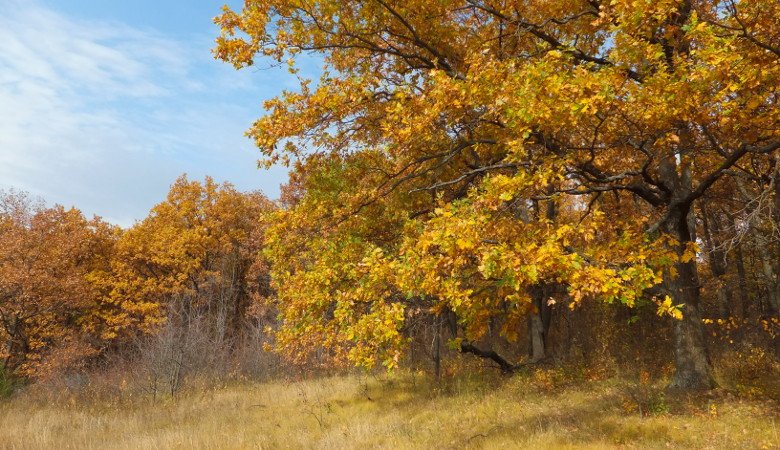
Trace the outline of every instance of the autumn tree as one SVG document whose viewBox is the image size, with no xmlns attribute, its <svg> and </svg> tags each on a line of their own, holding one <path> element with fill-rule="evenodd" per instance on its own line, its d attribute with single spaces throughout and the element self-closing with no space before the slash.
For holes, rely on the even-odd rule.
<svg viewBox="0 0 780 450">
<path fill-rule="evenodd" d="M 674 323 L 675 387 L 690 389 L 714 386 L 702 331 L 694 205 L 745 164 L 772 175 L 780 143 L 777 89 L 780 73 L 778 3 L 764 0 L 574 1 L 312 1 L 249 0 L 240 14 L 227 9 L 215 20 L 222 28 L 215 54 L 238 68 L 254 64 L 258 56 L 289 62 L 294 71 L 296 57 L 306 51 L 323 55 L 325 66 L 317 86 L 304 79 L 299 92 L 287 92 L 265 104 L 269 112 L 248 131 L 270 163 L 300 161 L 297 171 L 317 171 L 318 158 L 366 161 L 336 198 L 317 201 L 316 208 L 337 211 L 330 222 L 352 221 L 386 197 L 407 198 L 397 205 L 407 217 L 402 234 L 390 243 L 367 245 L 352 258 L 349 268 L 377 282 L 364 295 L 364 314 L 382 314 L 362 327 L 385 323 L 385 343 L 402 324 L 398 291 L 457 311 L 468 338 L 479 336 L 485 317 L 529 309 L 529 291 L 540 284 L 561 283 L 573 299 L 598 298 L 633 305 L 639 297 L 655 297 L 660 310 L 678 318 Z M 553 218 L 526 213 L 533 203 L 555 202 L 566 208 Z M 359 302 L 352 297 L 365 282 L 358 282 L 351 294 L 319 308 L 335 312 Z M 342 335 L 359 349 L 374 336 L 349 326 Z M 305 272 L 328 271 L 319 253 L 313 253 Z M 372 358 L 359 350 L 353 359 Z"/>
<path fill-rule="evenodd" d="M 172 312 L 177 312 L 185 325 L 197 313 L 211 316 L 213 331 L 221 339 L 227 339 L 240 331 L 253 295 L 267 294 L 259 252 L 262 242 L 262 218 L 274 205 L 260 193 L 240 193 L 230 184 L 219 184 L 207 177 L 203 182 L 191 181 L 182 175 L 172 186 L 166 199 L 151 210 L 149 216 L 126 231 L 118 243 L 111 273 L 104 281 L 110 288 L 106 313 L 113 323 L 112 336 L 118 338 L 130 336 L 137 332 L 154 333 L 169 317 Z"/>
<path fill-rule="evenodd" d="M 269 261 L 279 310 L 279 328 L 275 336 L 278 349 L 298 362 L 305 362 L 322 347 L 326 348 L 330 360 L 343 363 L 348 361 L 367 366 L 383 363 L 390 365 L 396 363 L 407 337 L 398 331 L 403 326 L 405 309 L 411 303 L 406 295 L 398 291 L 385 273 L 376 273 L 377 266 L 363 262 L 377 249 L 397 247 L 403 228 L 407 203 L 402 192 L 365 204 L 362 213 L 352 216 L 352 196 L 361 194 L 354 188 L 362 183 L 381 182 L 381 172 L 371 172 L 370 168 L 382 164 L 383 155 L 367 152 L 345 158 L 322 155 L 312 156 L 307 163 L 307 168 L 291 175 L 291 182 L 283 189 L 282 201 L 284 206 L 272 216 L 267 234 L 268 245 L 264 252 Z"/>
<path fill-rule="evenodd" d="M 0 326 L 0 356 L 4 368 L 21 376 L 44 376 L 62 369 L 68 369 L 99 352 L 104 344 L 100 337 L 101 322 L 97 316 L 102 299 L 100 290 L 92 281 L 107 271 L 118 230 L 97 218 L 88 221 L 77 209 L 66 209 L 58 205 L 48 209 L 22 192 L 0 193 Z"/>
</svg>

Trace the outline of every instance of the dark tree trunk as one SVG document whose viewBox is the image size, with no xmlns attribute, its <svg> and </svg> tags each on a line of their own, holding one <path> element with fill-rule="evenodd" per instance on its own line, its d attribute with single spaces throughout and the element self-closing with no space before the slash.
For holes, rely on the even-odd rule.
<svg viewBox="0 0 780 450">
<path fill-rule="evenodd" d="M 434 333 L 432 346 L 433 354 L 434 370 L 436 379 L 441 379 L 441 324 L 443 320 L 439 315 L 434 316 L 434 320 L 433 333 Z"/>
<path fill-rule="evenodd" d="M 552 286 L 543 283 L 531 288 L 531 295 L 533 303 L 533 309 L 529 317 L 529 328 L 530 342 L 529 355 L 532 362 L 537 362 L 544 359 L 548 356 L 548 333 L 551 321 L 551 309 L 548 303 L 548 298 L 552 292 Z M 557 206 L 555 200 L 551 199 L 546 201 L 544 214 L 546 219 L 552 222 L 556 221 L 557 213 Z M 540 206 L 537 201 L 534 207 L 535 213 L 538 217 L 540 210 Z M 554 186 L 550 185 L 547 190 L 550 195 L 555 192 Z"/>
<path fill-rule="evenodd" d="M 674 389 L 691 390 L 703 390 L 715 388 L 715 383 L 713 378 L 707 349 L 705 345 L 701 316 L 699 311 L 700 295 L 696 262 L 694 258 L 686 262 L 678 261 L 676 267 L 677 273 L 676 277 L 668 276 L 667 285 L 673 296 L 674 304 L 682 304 L 683 319 L 674 321 L 673 327 L 675 360 L 676 372 L 669 387 Z M 679 244 L 676 250 L 681 257 L 692 237 L 689 228 L 688 211 L 683 209 L 671 215 L 667 225 L 667 231 L 678 240 Z"/>
<path fill-rule="evenodd" d="M 683 258 L 686 248 L 691 242 L 695 242 L 695 223 L 692 218 L 693 199 L 689 196 L 692 192 L 692 177 L 690 169 L 690 163 L 682 151 L 661 161 L 658 169 L 659 179 L 665 190 L 670 194 L 666 202 L 666 218 L 662 224 L 666 232 L 676 240 L 677 261 L 675 264 L 676 274 L 667 273 L 665 283 L 675 305 L 681 305 L 683 316 L 681 320 L 673 320 L 673 337 L 676 372 L 669 387 L 674 389 L 689 390 L 701 390 L 715 387 L 707 349 L 705 345 L 703 326 L 699 310 L 700 300 L 700 289 L 696 262 L 696 258 Z M 686 142 L 690 140 L 687 128 L 683 126 L 680 131 L 681 141 Z"/>
<path fill-rule="evenodd" d="M 472 354 L 481 358 L 491 360 L 496 363 L 501 372 L 505 374 L 511 374 L 517 370 L 518 366 L 510 362 L 490 348 L 482 349 L 476 346 L 467 340 L 462 340 L 460 344 L 460 352 L 466 354 Z M 448 327 L 453 338 L 458 337 L 458 327 L 456 314 L 450 310 L 446 310 L 443 314 L 442 320 L 438 323 Z M 441 327 L 437 329 L 441 332 Z"/>
<path fill-rule="evenodd" d="M 532 362 L 537 362 L 545 358 L 545 343 L 543 325 L 540 314 L 535 312 L 529 316 L 530 344 L 529 354 Z"/>
<path fill-rule="evenodd" d="M 533 310 L 529 316 L 529 332 L 530 342 L 529 355 L 532 362 L 537 362 L 544 359 L 548 356 L 548 334 L 551 321 L 551 309 L 547 302 L 550 291 L 550 287 L 546 285 L 535 286 L 532 291 Z"/>
<path fill-rule="evenodd" d="M 483 350 L 466 341 L 462 341 L 460 348 L 461 353 L 468 353 L 473 354 L 482 358 L 489 359 L 496 363 L 499 369 L 506 374 L 510 374 L 517 370 L 517 366 L 509 362 L 497 353 L 491 349 Z"/>
<path fill-rule="evenodd" d="M 776 317 L 780 318 L 780 240 L 776 240 L 770 251 L 773 255 L 770 254 L 770 263 L 773 268 L 773 274 L 774 278 L 770 281 L 773 291 L 773 303 L 775 310 Z M 774 199 L 772 217 L 774 229 L 780 229 L 780 157 L 775 157 L 775 171 L 773 176 L 774 190 Z M 774 344 L 775 354 L 780 358 L 780 336 L 774 336 Z"/>
</svg>

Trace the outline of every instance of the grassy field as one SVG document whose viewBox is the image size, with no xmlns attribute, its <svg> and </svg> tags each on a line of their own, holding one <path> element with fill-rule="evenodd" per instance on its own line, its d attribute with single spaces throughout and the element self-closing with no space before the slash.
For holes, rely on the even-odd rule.
<svg viewBox="0 0 780 450">
<path fill-rule="evenodd" d="M 489 379 L 463 376 L 437 383 L 422 375 L 406 374 L 379 377 L 343 376 L 301 381 L 233 384 L 210 389 L 190 389 L 176 398 L 153 401 L 147 398 L 101 401 L 66 398 L 50 402 L 24 393 L 0 404 L 0 447 L 12 449 L 41 448 L 120 448 L 464 448 L 780 448 L 779 403 L 765 396 L 740 396 L 724 391 L 693 397 L 674 396 L 654 387 L 614 380 L 573 383 L 556 381 L 555 373 L 540 372 L 521 376 Z"/>
</svg>

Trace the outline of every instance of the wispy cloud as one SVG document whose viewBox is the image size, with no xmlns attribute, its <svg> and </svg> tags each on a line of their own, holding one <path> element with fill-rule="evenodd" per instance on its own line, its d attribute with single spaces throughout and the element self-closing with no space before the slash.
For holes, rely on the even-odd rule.
<svg viewBox="0 0 780 450">
<path fill-rule="evenodd" d="M 256 153 L 242 133 L 260 112 L 260 102 L 291 83 L 282 71 L 237 73 L 211 60 L 209 36 L 199 36 L 186 42 L 177 42 L 154 30 L 134 28 L 121 23 L 87 21 L 63 15 L 32 1 L 4 0 L 0 7 L 0 187 L 15 186 L 57 203 L 72 204 L 125 226 L 144 216 L 150 206 L 163 198 L 168 186 L 177 175 L 185 171 L 196 177 L 206 174 L 233 181 L 241 188 L 263 188 L 272 196 L 277 193 L 278 183 L 284 179 L 284 169 L 261 174 L 255 170 Z"/>
</svg>

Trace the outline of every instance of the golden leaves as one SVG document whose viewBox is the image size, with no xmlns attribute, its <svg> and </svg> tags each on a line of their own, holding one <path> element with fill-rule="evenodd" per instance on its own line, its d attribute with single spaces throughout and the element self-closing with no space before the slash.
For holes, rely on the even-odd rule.
<svg viewBox="0 0 780 450">
<path fill-rule="evenodd" d="M 221 264 L 227 257 L 240 260 L 243 267 L 249 268 L 256 261 L 262 237 L 263 220 L 274 206 L 260 194 L 242 194 L 228 184 L 219 185 L 209 178 L 202 183 L 189 180 L 183 175 L 172 186 L 165 201 L 155 206 L 146 219 L 125 232 L 117 244 L 117 254 L 104 281 L 110 288 L 110 304 L 120 308 L 107 307 L 107 313 L 123 319 L 113 321 L 112 334 L 131 333 L 139 329 L 149 333 L 165 320 L 166 308 L 175 296 L 192 296 L 216 281 L 234 275 L 222 272 Z"/>
<path fill-rule="evenodd" d="M 217 56 L 237 65 L 251 64 L 254 55 L 268 55 L 285 62 L 306 48 L 323 55 L 324 74 L 316 88 L 304 79 L 298 92 L 287 92 L 266 103 L 268 113 L 249 131 L 269 163 L 294 162 L 289 210 L 279 214 L 270 232 L 268 255 L 272 260 L 284 323 L 278 334 L 283 349 L 303 353 L 320 340 L 335 354 L 365 365 L 396 360 L 403 318 L 387 322 L 379 317 L 395 305 L 408 304 L 436 312 L 454 310 L 467 333 L 479 336 L 492 316 L 510 317 L 503 306 L 520 304 L 529 289 L 542 282 L 566 287 L 573 307 L 588 298 L 637 306 L 646 289 L 678 274 L 677 265 L 695 263 L 699 251 L 693 243 L 680 243 L 669 236 L 645 236 L 646 222 L 670 206 L 657 162 L 680 159 L 673 174 L 689 173 L 694 186 L 723 163 L 725 155 L 749 140 L 776 138 L 777 110 L 770 107 L 780 73 L 765 51 L 750 43 L 729 18 L 721 28 L 698 18 L 709 5 L 686 16 L 678 0 L 614 0 L 602 5 L 597 14 L 579 14 L 576 5 L 562 0 L 529 2 L 520 12 L 507 5 L 496 5 L 498 14 L 522 15 L 517 26 L 501 18 L 503 35 L 496 40 L 494 12 L 450 2 L 403 1 L 388 7 L 368 2 L 322 0 L 309 5 L 271 0 L 250 0 L 240 14 L 227 11 L 218 20 L 224 32 L 217 44 Z M 776 25 L 756 13 L 750 26 L 763 34 Z M 663 301 L 659 313 L 679 317 L 680 309 Z"/>
<path fill-rule="evenodd" d="M 683 304 L 675 305 L 672 304 L 672 299 L 670 296 L 666 295 L 662 301 L 655 300 L 658 307 L 656 313 L 660 316 L 667 315 L 671 317 L 676 320 L 682 320 L 683 314 L 681 308 L 685 306 Z"/>
<path fill-rule="evenodd" d="M 687 263 L 694 260 L 697 254 L 700 250 L 698 245 L 694 242 L 687 242 L 684 250 L 679 260 L 683 263 Z"/>
</svg>

